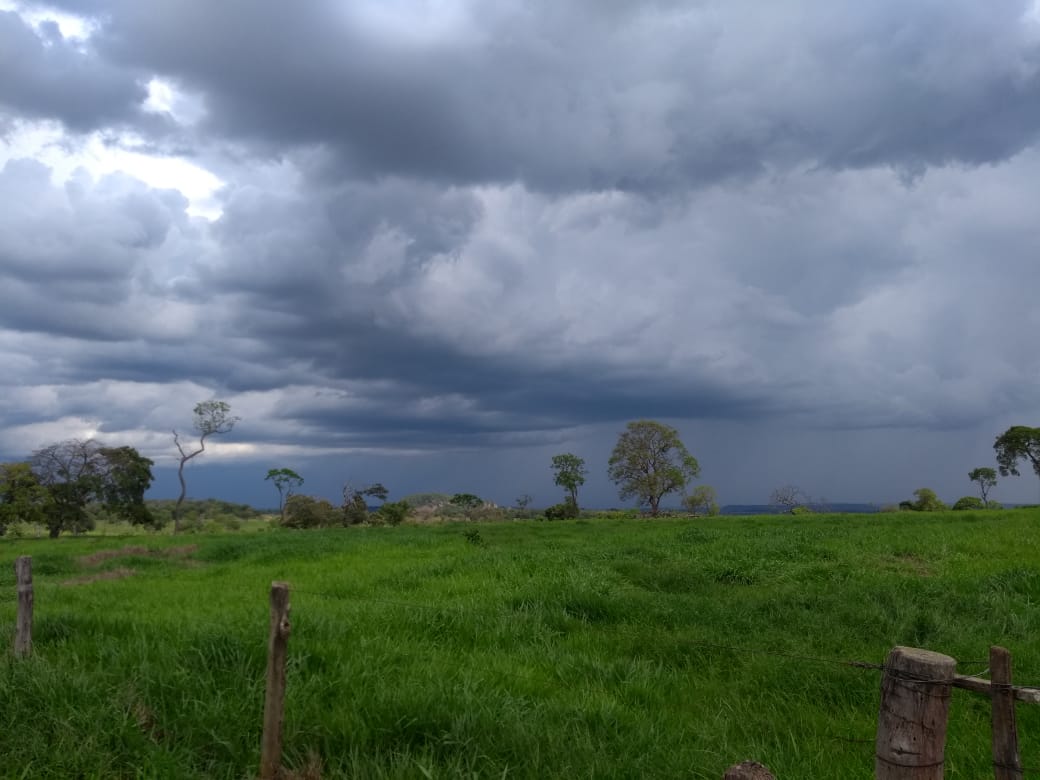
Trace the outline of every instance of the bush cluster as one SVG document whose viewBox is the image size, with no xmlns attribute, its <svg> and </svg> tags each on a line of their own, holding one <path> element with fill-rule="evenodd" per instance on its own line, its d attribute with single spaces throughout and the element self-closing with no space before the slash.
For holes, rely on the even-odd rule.
<svg viewBox="0 0 1040 780">
<path fill-rule="evenodd" d="M 580 511 L 576 502 L 569 496 L 568 496 L 563 503 L 556 504 L 547 508 L 544 513 L 547 520 L 554 520 L 573 519 L 579 517 Z"/>
<path fill-rule="evenodd" d="M 293 495 L 287 499 L 285 507 L 285 515 L 282 523 L 283 527 L 300 529 L 321 528 L 344 525 L 344 513 L 326 500 L 304 495 Z"/>
<path fill-rule="evenodd" d="M 406 519 L 411 509 L 410 504 L 406 501 L 384 503 L 374 512 L 369 512 L 363 501 L 353 500 L 342 507 L 336 507 L 326 500 L 306 495 L 293 495 L 286 500 L 284 520 L 280 523 L 284 528 L 305 529 L 339 527 L 366 523 L 372 525 L 399 525 Z"/>
</svg>

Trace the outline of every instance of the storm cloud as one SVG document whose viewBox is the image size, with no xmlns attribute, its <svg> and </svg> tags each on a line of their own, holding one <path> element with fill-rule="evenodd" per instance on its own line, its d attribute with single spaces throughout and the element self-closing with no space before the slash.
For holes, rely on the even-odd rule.
<svg viewBox="0 0 1040 780">
<path fill-rule="evenodd" d="M 226 398 L 244 421 L 214 460 L 234 468 L 304 464 L 329 485 L 357 471 L 414 489 L 437 488 L 551 497 L 548 455 L 571 446 L 601 470 L 616 432 L 629 418 L 660 417 L 680 427 L 725 502 L 762 501 L 775 484 L 799 480 L 833 500 L 899 500 L 926 479 L 941 492 L 969 492 L 965 473 L 992 458 L 986 442 L 1010 424 L 1035 424 L 1040 373 L 1036 199 L 1040 178 L 1040 14 L 1032 3 L 754 3 L 330 3 L 264 6 L 244 2 L 63 1 L 46 5 L 0 3 L 0 360 L 0 449 L 11 458 L 62 436 L 94 435 L 133 442 L 160 460 L 170 455 L 169 428 L 186 426 L 195 401 Z M 200 199 L 177 171 L 218 181 Z M 589 484 L 596 504 L 616 501 L 599 476 Z M 1035 486 L 1021 481 L 1005 496 L 1031 498 Z M 251 498 L 256 488 L 230 481 L 229 492 Z"/>
</svg>

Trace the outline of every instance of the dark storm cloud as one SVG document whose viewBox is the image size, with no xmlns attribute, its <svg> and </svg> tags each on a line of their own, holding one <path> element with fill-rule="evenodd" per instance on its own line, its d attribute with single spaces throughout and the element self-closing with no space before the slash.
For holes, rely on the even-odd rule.
<svg viewBox="0 0 1040 780">
<path fill-rule="evenodd" d="M 902 235 L 922 220 L 953 226 L 959 212 L 942 203 L 943 181 L 910 192 L 888 176 L 866 186 L 860 180 L 783 182 L 705 194 L 649 223 L 640 198 L 587 196 L 561 200 L 515 191 L 482 196 L 398 180 L 318 189 L 302 183 L 274 190 L 229 190 L 224 218 L 209 227 L 185 217 L 183 200 L 118 177 L 54 187 L 39 166 L 9 164 L 1 180 L 13 202 L 29 204 L 37 222 L 22 223 L 15 211 L 6 232 L 6 327 L 80 340 L 49 367 L 37 370 L 52 381 L 164 382 L 188 378 L 226 393 L 277 392 L 282 400 L 269 411 L 310 445 L 429 447 L 431 441 L 484 443 L 523 431 L 542 441 L 561 428 L 650 415 L 705 419 L 800 416 L 823 426 L 922 425 L 947 428 L 1017 401 L 1014 389 L 1037 365 L 1027 341 L 1009 337 L 985 314 L 999 300 L 1023 308 L 1036 268 L 1026 258 L 1037 227 L 994 204 L 989 218 L 977 212 L 975 232 L 988 218 L 1004 243 L 1004 265 L 1021 283 L 1013 290 L 983 266 L 951 257 L 945 241 Z M 94 236 L 89 252 L 71 252 L 63 240 Z M 981 316 L 957 304 L 970 288 Z M 27 264 L 22 247 L 47 252 Z M 261 424 L 248 437 L 275 436 Z M 1000 350 L 982 348 L 989 339 L 1002 339 Z M 841 237 L 826 225 L 844 225 Z"/>
<path fill-rule="evenodd" d="M 137 71 L 106 62 L 94 52 L 64 38 L 55 22 L 45 22 L 37 29 L 32 28 L 16 12 L 0 11 L 0 106 L 24 117 L 58 119 L 73 131 L 92 130 L 115 123 L 141 122 L 145 128 L 155 130 L 158 126 L 155 119 L 145 117 L 139 109 L 148 94 Z"/>
<path fill-rule="evenodd" d="M 269 155 L 290 147 L 320 146 L 335 152 L 335 174 L 396 175 L 454 183 L 521 181 L 551 191 L 618 188 L 636 191 L 672 190 L 794 166 L 862 167 L 893 164 L 908 175 L 951 162 L 978 164 L 1003 160 L 1034 142 L 1040 129 L 1040 43 L 1026 3 L 927 2 L 821 3 L 814 0 L 763 7 L 760 2 L 643 4 L 457 3 L 435 10 L 419 4 L 271 4 L 113 1 L 104 3 L 63 3 L 69 9 L 94 16 L 98 27 L 84 60 L 107 74 L 157 73 L 202 96 L 209 114 L 202 123 L 212 137 L 238 139 Z M 128 99 L 99 101 L 92 123 L 105 116 L 106 103 L 125 113 Z M 40 74 L 60 72 L 62 65 L 40 59 Z M 89 78 L 93 85 L 111 82 L 112 76 Z M 26 85 L 27 95 L 48 92 Z"/>
<path fill-rule="evenodd" d="M 153 190 L 125 175 L 111 175 L 96 182 L 82 175 L 59 188 L 52 185 L 49 168 L 33 161 L 9 161 L 0 171 L 0 198 L 6 206 L 0 213 L 0 326 L 14 331 L 30 331 L 88 339 L 133 341 L 144 336 L 163 338 L 151 318 L 160 312 L 143 301 L 139 293 L 166 257 L 175 256 L 178 244 L 195 230 L 184 212 L 187 202 L 178 192 Z"/>
<path fill-rule="evenodd" d="M 40 117 L 64 123 L 69 156 L 96 131 L 109 147 L 192 158 L 224 181 L 207 203 L 221 214 L 212 222 L 190 216 L 187 197 L 122 175 L 62 174 L 41 162 L 9 160 L 0 173 L 0 383 L 0 449 L 14 454 L 71 432 L 128 438 L 158 457 L 169 449 L 169 427 L 187 428 L 194 402 L 225 397 L 242 418 L 234 457 L 277 458 L 333 453 L 421 454 L 416 467 L 447 474 L 457 462 L 490 480 L 497 449 L 510 470 L 530 455 L 544 473 L 549 448 L 587 446 L 602 455 L 626 419 L 653 417 L 684 421 L 705 464 L 748 460 L 777 483 L 801 479 L 795 461 L 820 474 L 857 445 L 880 454 L 876 430 L 888 431 L 919 459 L 933 435 L 951 464 L 947 432 L 1034 419 L 1038 353 L 1036 181 L 1040 181 L 1040 24 L 1027 3 L 722 3 L 422 3 L 63 2 L 56 6 L 91 19 L 86 39 L 62 38 L 53 24 L 0 13 L 0 58 L 17 55 L 0 73 L 0 128 L 12 139 Z M 428 453 L 469 450 L 487 455 L 435 464 Z M 171 94 L 145 111 L 146 85 L 162 82 Z M 777 440 L 747 456 L 761 427 Z"/>
<path fill-rule="evenodd" d="M 25 204 L 26 212 L 11 211 L 3 245 L 7 254 L 4 318 L 6 328 L 75 339 L 68 347 L 49 346 L 55 365 L 36 370 L 49 381 L 69 385 L 102 377 L 111 382 L 165 382 L 186 378 L 233 393 L 262 392 L 297 385 L 273 411 L 279 419 L 293 423 L 295 438 L 315 446 L 413 447 L 479 445 L 527 431 L 536 440 L 552 439 L 559 428 L 639 415 L 647 407 L 693 416 L 750 414 L 765 401 L 693 378 L 657 377 L 645 368 L 606 368 L 596 353 L 573 355 L 564 366 L 545 366 L 540 350 L 506 349 L 475 355 L 419 311 L 424 298 L 436 296 L 419 289 L 400 297 L 406 285 L 438 263 L 441 270 L 465 269 L 473 260 L 461 257 L 484 210 L 475 196 L 397 181 L 332 188 L 325 191 L 229 192 L 225 216 L 207 231 L 184 215 L 184 201 L 120 176 L 53 187 L 42 165 L 9 163 L 0 180 L 12 202 Z M 491 295 L 467 289 L 463 279 L 454 287 L 468 305 L 510 307 L 508 285 Z M 458 308 L 472 333 L 492 333 L 500 324 Z M 548 316 L 531 300 L 531 322 L 518 315 L 511 329 L 519 336 Z M 314 389 L 348 382 L 352 393 L 315 394 Z M 97 401 L 90 395 L 64 411 L 79 416 Z M 258 425 L 246 439 L 273 435 Z M 119 427 L 106 410 L 104 428 Z M 549 251 L 544 261 L 555 265 L 557 256 Z M 517 285 L 531 275 L 516 271 Z"/>
</svg>

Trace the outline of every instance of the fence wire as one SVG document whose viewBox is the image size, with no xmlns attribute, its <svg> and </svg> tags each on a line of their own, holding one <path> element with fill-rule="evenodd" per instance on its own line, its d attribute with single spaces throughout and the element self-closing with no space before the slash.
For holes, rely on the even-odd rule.
<svg viewBox="0 0 1040 780">
<path fill-rule="evenodd" d="M 877 662 L 829 657 L 744 645 L 735 645 L 685 638 L 683 642 L 689 646 L 728 652 L 735 654 L 770 657 L 824 666 L 836 666 L 874 672 L 891 672 L 908 682 L 949 687 L 955 679 L 969 676 L 960 674 L 953 678 L 932 678 L 910 675 Z M 354 594 L 348 594 L 294 587 L 290 584 L 290 598 L 299 595 L 308 596 L 357 608 L 378 605 L 414 610 L 424 613 L 445 613 L 472 614 L 478 612 L 490 617 L 516 618 L 516 610 L 479 610 L 463 604 L 432 604 Z M 269 586 L 229 586 L 221 584 L 222 596 L 233 590 L 240 597 L 231 601 L 231 606 L 248 606 L 251 611 L 266 613 L 266 598 L 269 592 Z M 33 584 L 34 592 L 53 594 L 64 592 L 80 592 L 76 586 L 87 584 L 72 578 L 61 582 L 37 581 Z M 832 741 L 871 750 L 874 760 L 887 760 L 874 753 L 875 737 L 865 738 L 832 734 L 820 735 Z M 228 620 L 206 620 L 193 613 L 189 621 L 193 627 L 225 634 L 229 626 Z M 528 674 L 509 669 L 496 668 L 487 670 L 491 676 L 511 678 L 528 682 L 543 682 L 546 675 Z M 17 603 L 16 580 L 12 578 L 0 579 L 0 606 Z M 992 761 L 992 767 L 1012 770 L 1040 777 L 1040 768 Z M 973 677 L 988 673 L 988 660 L 957 661 L 957 667 L 982 667 Z M 1037 686 L 988 682 L 992 690 L 1030 689 L 1037 690 Z M 258 636 L 266 637 L 266 628 L 257 631 Z M 264 607 L 259 606 L 258 599 L 264 599 Z"/>
</svg>

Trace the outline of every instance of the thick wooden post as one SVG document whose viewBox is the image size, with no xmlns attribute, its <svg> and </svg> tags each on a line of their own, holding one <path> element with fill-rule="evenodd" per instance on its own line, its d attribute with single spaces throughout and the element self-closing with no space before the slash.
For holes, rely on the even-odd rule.
<svg viewBox="0 0 1040 780">
<path fill-rule="evenodd" d="M 881 686 L 881 700 L 876 743 L 875 777 L 879 780 L 939 780 L 943 777 L 946 734 L 951 686 L 949 682 L 955 675 L 956 661 L 948 656 L 916 648 L 896 647 L 888 654 Z"/>
<path fill-rule="evenodd" d="M 33 603 L 34 599 L 32 577 L 32 560 L 30 556 L 23 556 L 16 559 L 15 567 L 17 586 L 17 613 L 14 643 L 14 653 L 16 657 L 27 657 L 32 651 L 32 641 Z"/>
<path fill-rule="evenodd" d="M 270 628 L 268 648 L 268 660 L 260 772 L 260 780 L 275 780 L 280 776 L 286 675 L 287 645 L 290 629 L 289 615 L 290 609 L 288 583 L 272 582 L 270 596 Z"/>
<path fill-rule="evenodd" d="M 992 688 L 992 751 L 994 766 L 994 775 L 996 780 L 1021 780 L 1023 773 L 1019 756 L 1014 693 L 1011 687 L 1012 678 L 1010 652 L 1003 647 L 993 646 L 990 649 L 990 676 Z"/>
</svg>

